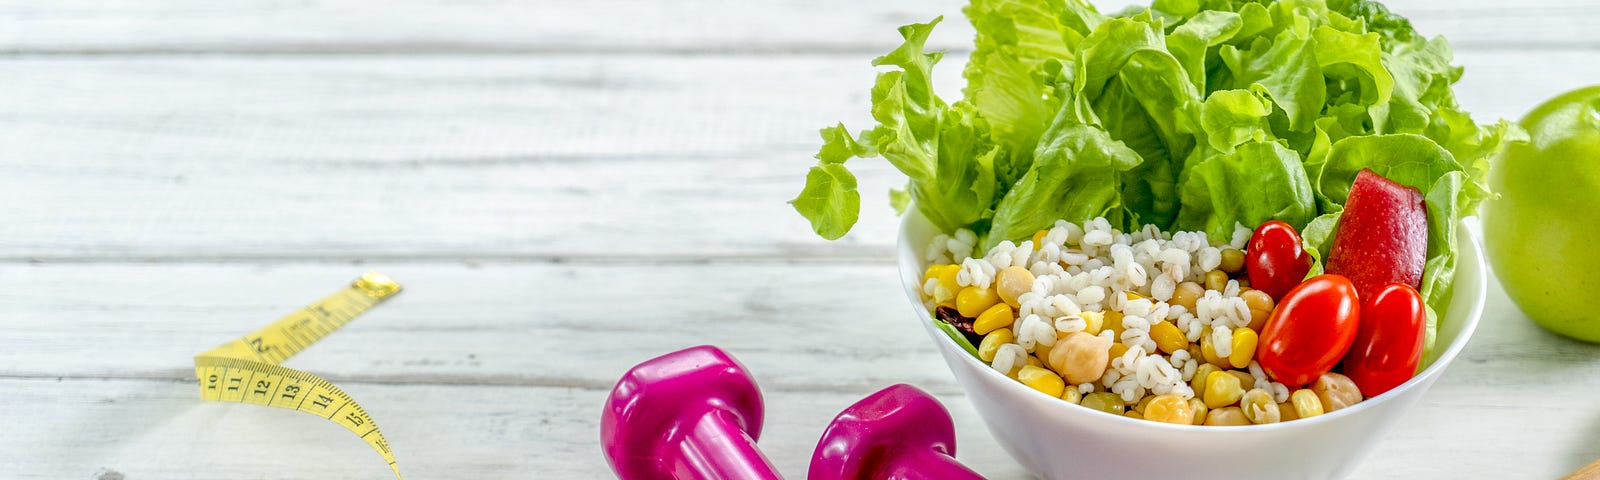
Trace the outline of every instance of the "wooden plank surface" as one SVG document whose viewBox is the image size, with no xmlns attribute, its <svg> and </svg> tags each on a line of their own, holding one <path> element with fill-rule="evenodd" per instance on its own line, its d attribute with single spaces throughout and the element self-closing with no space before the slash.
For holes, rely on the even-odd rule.
<svg viewBox="0 0 1600 480">
<path fill-rule="evenodd" d="M 371 268 L 396 276 L 409 291 L 288 363 L 339 382 L 380 421 L 410 478 L 610 478 L 598 448 L 597 411 L 610 385 L 629 365 L 676 348 L 707 342 L 724 346 L 749 366 L 766 392 L 769 419 L 761 444 L 783 472 L 799 479 L 822 427 L 841 407 L 887 384 L 910 381 L 937 394 L 956 416 L 962 459 L 993 479 L 1027 478 L 999 449 L 910 316 L 890 262 L 895 224 L 881 193 L 902 179 L 882 162 L 856 162 L 865 208 L 857 231 L 839 243 L 818 240 L 788 206 L 816 145 L 815 129 L 839 121 L 863 129 L 874 56 L 896 45 L 895 25 L 947 15 L 931 45 L 954 51 L 936 71 L 938 90 L 954 99 L 971 34 L 955 1 L 637 1 L 242 0 L 237 2 L 64 0 L 0 5 L 0 232 L 0 478 L 190 479 L 211 478 L 386 478 L 379 457 L 336 426 L 295 412 L 198 402 L 191 355 L 259 327 Z M 1586 406 L 1600 393 L 1600 350 L 1537 330 L 1492 286 L 1483 325 L 1462 357 L 1352 478 L 1552 478 L 1600 457 L 1600 412 Z M 1600 79 L 1600 11 L 1588 1 L 1396 0 L 1387 2 L 1429 34 L 1447 34 L 1467 69 L 1457 96 L 1481 120 L 1517 116 L 1541 99 Z M 1110 11 L 1131 1 L 1095 2 Z"/>
<path fill-rule="evenodd" d="M 263 408 L 200 403 L 188 364 L 190 355 L 247 331 L 310 299 L 364 267 L 379 268 L 405 282 L 410 290 L 287 363 L 328 377 L 358 398 L 383 428 L 412 478 L 528 478 L 604 478 L 609 475 L 598 453 L 598 407 L 614 379 L 631 364 L 671 349 L 703 342 L 723 345 L 749 367 L 762 386 L 770 409 L 763 446 L 784 473 L 799 478 L 819 433 L 831 416 L 858 397 L 894 382 L 912 382 L 937 394 L 957 417 L 961 458 L 992 478 L 1026 477 L 994 443 L 906 309 L 892 266 L 746 266 L 698 271 L 746 272 L 753 279 L 822 278 L 806 281 L 707 282 L 730 307 L 725 310 L 687 304 L 706 297 L 666 283 L 608 312 L 564 313 L 601 304 L 592 298 L 697 271 L 687 266 L 620 282 L 622 268 L 508 265 L 473 267 L 435 264 L 165 265 L 16 265 L 0 271 L 0 346 L 0 392 L 0 422 L 14 434 L 0 436 L 0 474 L 8 478 L 83 478 L 105 468 L 136 478 L 382 478 L 387 472 L 376 454 L 335 426 L 302 414 Z M 1481 478 L 1551 478 L 1600 457 L 1600 414 L 1576 403 L 1600 390 L 1590 371 L 1600 366 L 1600 350 L 1540 331 L 1513 309 L 1498 288 L 1492 288 L 1483 324 L 1461 357 L 1352 478 L 1430 478 L 1449 471 Z M 811 324 L 808 309 L 832 319 Z"/>
<path fill-rule="evenodd" d="M 864 209 L 857 231 L 841 242 L 823 242 L 785 202 L 797 193 L 817 145 L 816 129 L 840 121 L 864 129 L 872 69 L 862 55 L 823 55 L 771 58 L 731 56 L 680 58 L 635 55 L 576 57 L 536 55 L 475 57 L 197 57 L 26 58 L 1 62 L 0 139 L 8 158 L 0 172 L 0 222 L 0 258 L 24 261 L 354 259 L 607 259 L 620 255 L 662 259 L 744 258 L 759 259 L 887 258 L 895 224 L 884 193 L 903 178 L 877 159 L 851 163 L 861 176 Z M 1458 89 L 1460 102 L 1480 119 L 1513 118 L 1544 98 L 1600 78 L 1599 50 L 1570 52 L 1463 52 L 1457 60 L 1468 69 Z M 951 99 L 959 95 L 961 57 L 953 56 L 937 71 L 936 85 Z"/>
<path fill-rule="evenodd" d="M 946 49 L 970 49 L 972 29 L 960 17 L 961 0 L 886 0 L 863 2 L 848 0 L 790 1 L 699 0 L 678 2 L 619 0 L 564 2 L 397 0 L 377 4 L 360 0 L 246 0 L 214 3 L 203 0 L 141 1 L 62 0 L 49 2 L 12 2 L 0 6 L 0 16 L 12 19 L 0 33 L 0 54 L 90 54 L 281 53 L 317 55 L 347 53 L 407 54 L 518 53 L 606 54 L 623 52 L 686 55 L 729 53 L 772 54 L 842 52 L 872 55 L 896 45 L 895 27 L 944 15 L 949 18 L 931 44 Z M 1383 3 L 1414 21 L 1425 35 L 1446 35 L 1459 50 L 1598 49 L 1591 27 L 1600 17 L 1587 0 L 1500 1 L 1391 0 Z M 1093 2 L 1107 13 L 1147 1 L 1115 0 Z"/>
</svg>

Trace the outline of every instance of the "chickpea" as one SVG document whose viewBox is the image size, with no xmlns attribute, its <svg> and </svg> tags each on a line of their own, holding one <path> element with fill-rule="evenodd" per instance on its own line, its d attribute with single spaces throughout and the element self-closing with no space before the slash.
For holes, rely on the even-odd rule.
<svg viewBox="0 0 1600 480">
<path fill-rule="evenodd" d="M 1102 377 L 1109 364 L 1109 354 L 1108 347 L 1100 337 L 1082 332 L 1075 332 L 1058 341 L 1049 353 L 1048 358 L 1050 367 L 1064 376 L 1068 382 L 1075 385 L 1097 381 Z"/>
<path fill-rule="evenodd" d="M 1337 373 L 1329 372 L 1321 375 L 1310 388 L 1319 400 L 1325 412 L 1332 412 L 1359 403 L 1363 398 L 1359 389 L 1348 377 Z"/>
<path fill-rule="evenodd" d="M 1245 371 L 1235 370 L 1227 370 L 1226 373 L 1230 375 L 1234 376 L 1240 380 L 1241 388 L 1246 391 L 1256 388 L 1255 381 L 1256 383 L 1255 377 Z"/>
<path fill-rule="evenodd" d="M 1255 424 L 1278 423 L 1281 419 L 1278 406 L 1272 399 L 1272 395 L 1265 390 L 1257 388 L 1246 392 L 1241 399 L 1241 408 L 1247 419 Z"/>
<path fill-rule="evenodd" d="M 1235 274 L 1241 271 L 1244 267 L 1244 255 L 1242 251 L 1230 247 L 1221 249 L 1221 261 L 1218 267 L 1223 271 L 1230 274 Z"/>
<path fill-rule="evenodd" d="M 1125 409 L 1125 405 L 1120 396 L 1114 393 L 1106 392 L 1096 392 L 1084 396 L 1080 405 L 1093 409 L 1116 415 L 1122 415 Z"/>
<path fill-rule="evenodd" d="M 1226 273 L 1219 270 L 1210 270 L 1204 274 L 1205 288 L 1209 290 L 1214 290 L 1221 291 L 1225 289 L 1229 278 Z"/>
<path fill-rule="evenodd" d="M 1239 407 L 1230 406 L 1223 408 L 1210 410 L 1203 425 L 1216 426 L 1239 426 L 1250 425 L 1251 423 Z"/>
<path fill-rule="evenodd" d="M 1178 424 L 1193 424 L 1195 412 L 1189 402 L 1176 395 L 1166 394 L 1152 397 L 1142 411 L 1145 419 L 1162 422 Z"/>
<path fill-rule="evenodd" d="M 1027 269 L 1016 266 L 1012 266 L 1001 270 L 997 275 L 997 293 L 1002 301 L 1014 308 L 1021 307 L 1018 298 L 1021 294 L 1031 291 L 1035 276 Z"/>
<path fill-rule="evenodd" d="M 1285 422 L 1299 419 L 1300 418 L 1295 408 L 1291 402 L 1277 403 L 1276 406 L 1281 422 Z"/>
<path fill-rule="evenodd" d="M 1244 300 L 1250 312 L 1251 318 L 1249 329 L 1259 332 L 1269 319 L 1275 306 L 1273 301 L 1270 296 L 1265 293 L 1258 290 L 1250 290 L 1240 293 L 1240 297 Z"/>
<path fill-rule="evenodd" d="M 1194 282 L 1183 282 L 1177 286 L 1171 299 L 1168 303 L 1171 305 L 1183 305 L 1189 312 L 1194 312 L 1197 300 L 1204 294 L 1204 288 L 1200 285 Z"/>
</svg>

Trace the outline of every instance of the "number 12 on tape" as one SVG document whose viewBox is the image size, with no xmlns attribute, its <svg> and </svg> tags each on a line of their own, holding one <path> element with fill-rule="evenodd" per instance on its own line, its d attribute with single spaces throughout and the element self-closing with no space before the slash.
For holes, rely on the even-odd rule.
<svg viewBox="0 0 1600 480">
<path fill-rule="evenodd" d="M 400 285 L 387 277 L 374 272 L 365 274 L 340 291 L 287 316 L 255 332 L 196 356 L 195 367 L 203 401 L 243 403 L 290 409 L 316 415 L 335 422 L 358 435 L 385 459 L 397 478 L 401 478 L 394 456 L 375 422 L 357 402 L 338 387 L 313 374 L 277 365 L 346 324 L 355 317 L 401 291 Z"/>
</svg>

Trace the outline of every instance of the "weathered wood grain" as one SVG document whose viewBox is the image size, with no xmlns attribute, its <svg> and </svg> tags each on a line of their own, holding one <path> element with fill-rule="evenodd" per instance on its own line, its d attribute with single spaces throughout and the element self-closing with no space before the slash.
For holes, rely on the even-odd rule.
<svg viewBox="0 0 1600 480">
<path fill-rule="evenodd" d="M 189 380 L 162 378 L 139 379 L 41 378 L 0 375 L 0 421 L 8 430 L 0 439 L 0 473 L 9 478 L 88 478 L 111 471 L 133 478 L 382 478 L 388 473 L 376 455 L 335 425 L 299 413 L 256 407 L 200 403 Z M 1600 352 L 1544 333 L 1514 313 L 1496 288 L 1482 327 L 1462 358 L 1359 468 L 1352 478 L 1472 477 L 1477 478 L 1553 478 L 1600 456 L 1600 416 L 1574 399 L 1592 398 L 1600 386 L 1585 373 L 1600 363 Z M 340 383 L 381 423 L 408 476 L 421 478 L 610 478 L 598 449 L 598 412 L 606 387 L 508 384 L 396 384 L 350 375 Z M 858 397 L 891 381 L 858 382 L 843 390 L 783 388 L 784 378 L 821 365 L 867 365 L 859 360 L 826 363 L 802 356 L 769 356 L 749 347 L 733 346 L 734 351 L 759 377 L 765 389 L 769 416 L 761 445 L 783 472 L 800 478 L 817 436 L 833 414 Z M 1026 478 L 995 444 L 968 402 L 944 383 L 917 381 L 937 392 L 956 417 L 962 460 L 994 479 Z M 337 344 L 363 342 L 378 328 L 403 328 L 391 313 L 422 308 L 422 300 L 404 306 L 397 300 L 293 361 L 296 366 L 337 372 L 349 368 L 325 357 Z M 634 345 L 634 351 L 614 354 L 619 364 L 637 361 L 671 347 L 640 333 L 612 338 L 612 343 Z M 930 347 L 909 347 L 926 369 L 944 374 Z M 116 315 L 117 309 L 85 304 L 66 308 L 87 317 Z M 453 370 L 498 368 L 490 355 L 481 365 L 454 362 Z M 595 377 L 620 373 L 594 362 Z M 110 357 L 117 348 L 100 341 L 95 348 Z M 385 348 L 367 346 L 366 358 L 379 358 Z M 222 310 L 221 306 L 200 302 L 193 311 Z M 153 328 L 139 327 L 120 330 L 127 336 Z M 441 342 L 460 342 L 434 332 Z M 862 348 L 874 342 L 857 341 L 852 348 Z M 425 284 L 413 284 L 412 299 Z M 193 270 L 169 265 L 162 270 Z"/>
<path fill-rule="evenodd" d="M 695 55 L 710 53 L 783 54 L 830 51 L 873 55 L 896 45 L 895 27 L 944 15 L 949 20 L 933 40 L 935 46 L 952 49 L 970 49 L 972 30 L 959 11 L 963 1 L 775 1 L 701 0 L 686 2 L 610 0 L 584 2 L 485 0 L 464 3 L 433 0 L 398 0 L 376 5 L 358 0 L 320 0 L 297 2 L 254 0 L 218 3 L 193 0 L 160 2 L 72 0 L 48 2 L 18 2 L 0 5 L 0 17 L 14 18 L 0 34 L 0 54 L 160 54 L 215 53 L 253 54 L 426 53 L 538 53 L 583 54 L 648 53 Z M 1590 27 L 1600 16 L 1585 0 L 1551 0 L 1517 3 L 1488 0 L 1393 0 L 1384 3 L 1410 18 L 1425 35 L 1447 35 L 1457 48 L 1469 50 L 1596 49 L 1600 46 Z M 1144 1 L 1095 1 L 1102 11 L 1112 12 Z"/>
<path fill-rule="evenodd" d="M 999 478 L 1019 478 L 1017 467 L 993 444 L 911 317 L 888 266 L 725 265 L 664 267 L 513 265 L 37 265 L 0 268 L 0 346 L 1 422 L 12 429 L 0 439 L 0 469 L 24 478 L 73 477 L 103 466 L 137 478 L 249 477 L 276 456 L 305 459 L 263 478 L 383 475 L 382 462 L 336 427 L 296 413 L 200 404 L 192 394 L 190 357 L 320 295 L 362 267 L 377 267 L 406 283 L 409 291 L 287 363 L 338 381 L 378 418 L 408 469 L 420 478 L 463 475 L 490 479 L 544 471 L 561 478 L 605 477 L 595 438 L 598 404 L 616 377 L 632 363 L 682 346 L 714 342 L 733 352 L 753 371 L 767 393 L 771 427 L 763 444 L 785 472 L 800 473 L 821 426 L 848 402 L 889 383 L 910 382 L 938 393 L 956 413 L 965 459 Z M 1600 393 L 1600 382 L 1585 373 L 1600 365 L 1600 350 L 1541 331 L 1516 312 L 1499 288 L 1492 288 L 1483 324 L 1461 357 L 1354 477 L 1411 478 L 1448 472 L 1495 477 L 1552 477 L 1600 457 L 1600 415 L 1576 402 Z M 286 439 L 263 433 L 285 427 L 307 429 Z"/>
<path fill-rule="evenodd" d="M 852 162 L 862 180 L 863 215 L 855 233 L 842 242 L 822 242 L 785 202 L 797 193 L 817 143 L 815 129 L 843 119 L 851 128 L 865 128 L 872 69 L 863 55 L 822 55 L 778 58 L 632 56 L 125 58 L 18 59 L 0 62 L 0 149 L 0 204 L 0 259 L 56 261 L 266 261 L 282 259 L 606 259 L 621 256 L 630 260 L 885 258 L 894 234 L 885 192 L 902 178 L 881 160 Z M 1467 53 L 1457 58 L 1468 70 L 1458 89 L 1460 102 L 1483 120 L 1516 116 L 1541 99 L 1600 78 L 1600 52 Z M 959 95 L 961 57 L 952 55 L 936 72 L 939 89 L 952 99 Z"/>
</svg>

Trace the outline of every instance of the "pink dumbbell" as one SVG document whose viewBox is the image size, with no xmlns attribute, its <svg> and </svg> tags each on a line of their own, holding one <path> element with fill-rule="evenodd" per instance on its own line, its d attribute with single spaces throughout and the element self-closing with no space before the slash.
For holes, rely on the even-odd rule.
<svg viewBox="0 0 1600 480">
<path fill-rule="evenodd" d="M 809 470 L 809 480 L 916 480 L 929 479 L 952 480 L 983 479 L 979 475 L 956 461 L 953 419 L 937 400 L 925 392 L 910 385 L 898 384 L 879 391 L 853 404 L 838 415 L 824 432 L 815 451 Z"/>
<path fill-rule="evenodd" d="M 780 480 L 777 471 L 755 445 L 761 429 L 764 409 L 761 394 L 753 379 L 737 361 L 720 349 L 710 346 L 699 346 L 667 354 L 644 362 L 632 368 L 617 383 L 606 403 L 601 420 L 601 445 L 612 468 L 622 480 L 671 479 L 727 479 Z"/>
</svg>

